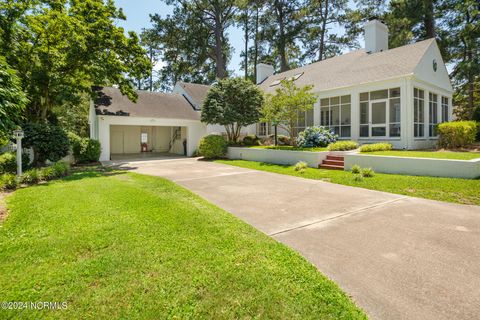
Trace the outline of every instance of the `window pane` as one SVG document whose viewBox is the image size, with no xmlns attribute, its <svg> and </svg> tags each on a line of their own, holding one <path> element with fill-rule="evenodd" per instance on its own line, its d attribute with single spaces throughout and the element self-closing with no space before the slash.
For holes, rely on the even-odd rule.
<svg viewBox="0 0 480 320">
<path fill-rule="evenodd" d="M 352 102 L 351 101 L 351 97 L 350 95 L 346 95 L 341 97 L 341 103 L 343 104 Z"/>
<path fill-rule="evenodd" d="M 420 99 L 424 99 L 424 91 L 419 89 L 418 88 L 419 97 Z"/>
<path fill-rule="evenodd" d="M 385 136 L 386 134 L 386 127 L 372 127 L 372 136 Z"/>
<path fill-rule="evenodd" d="M 419 102 L 417 99 L 414 99 L 414 122 L 418 122 L 418 108 L 419 110 L 418 106 Z"/>
<path fill-rule="evenodd" d="M 418 118 L 419 116 L 418 122 L 419 122 L 423 123 L 424 121 L 424 101 L 420 100 L 419 101 L 419 107 Z"/>
<path fill-rule="evenodd" d="M 368 137 L 369 135 L 369 126 L 367 125 L 361 125 L 360 128 L 360 137 Z"/>
<path fill-rule="evenodd" d="M 370 100 L 384 99 L 388 98 L 388 90 L 380 90 L 378 91 L 372 91 L 370 94 Z"/>
<path fill-rule="evenodd" d="M 386 123 L 386 103 L 384 102 L 378 102 L 376 103 L 372 103 L 372 124 L 382 124 Z"/>
<path fill-rule="evenodd" d="M 337 126 L 332 128 L 334 132 L 334 134 L 339 135 L 340 135 L 340 127 Z"/>
<path fill-rule="evenodd" d="M 332 97 L 334 98 L 330 98 L 330 105 L 338 105 L 340 102 L 340 97 Z"/>
<path fill-rule="evenodd" d="M 341 106 L 341 124 L 344 125 L 349 125 L 350 123 L 351 115 L 351 108 L 350 104 L 346 104 Z"/>
<path fill-rule="evenodd" d="M 419 124 L 418 127 L 418 137 L 423 137 L 424 135 L 424 126 L 423 124 Z"/>
<path fill-rule="evenodd" d="M 389 113 L 390 121 L 391 123 L 400 122 L 401 109 L 400 108 L 400 99 L 398 98 L 394 98 L 396 99 L 390 99 L 389 103 L 390 105 Z"/>
<path fill-rule="evenodd" d="M 360 93 L 360 101 L 368 101 L 369 99 L 369 93 L 367 92 L 363 93 Z"/>
<path fill-rule="evenodd" d="M 361 103 L 360 104 L 360 123 L 363 124 L 368 124 L 369 120 L 368 111 L 369 111 L 368 107 L 368 103 L 364 102 L 363 102 Z"/>
<path fill-rule="evenodd" d="M 400 88 L 393 88 L 395 89 L 390 89 L 390 98 L 396 97 L 400 97 Z"/>
<path fill-rule="evenodd" d="M 298 111 L 298 127 L 305 127 L 305 111 Z"/>
<path fill-rule="evenodd" d="M 331 108 L 332 116 L 332 124 L 335 125 L 341 124 L 340 123 L 340 117 L 339 110 L 339 106 L 336 106 Z"/>
<path fill-rule="evenodd" d="M 313 126 L 314 122 L 314 113 L 313 109 L 311 109 L 307 111 L 307 115 L 305 116 L 307 116 L 306 123 L 307 126 Z"/>
<path fill-rule="evenodd" d="M 328 106 L 329 104 L 329 99 L 327 98 L 323 99 L 321 99 L 321 106 Z"/>
<path fill-rule="evenodd" d="M 321 125 L 325 126 L 329 126 L 330 124 L 330 113 L 328 108 L 322 108 L 321 115 Z"/>
<path fill-rule="evenodd" d="M 351 135 L 351 127 L 349 126 L 342 126 L 341 129 L 341 137 L 350 137 Z"/>
<path fill-rule="evenodd" d="M 414 97 L 418 97 L 418 89 L 416 88 L 414 88 Z"/>
<path fill-rule="evenodd" d="M 400 137 L 401 132 L 400 131 L 400 124 L 391 124 L 389 129 L 390 131 L 390 136 L 393 137 Z"/>
</svg>

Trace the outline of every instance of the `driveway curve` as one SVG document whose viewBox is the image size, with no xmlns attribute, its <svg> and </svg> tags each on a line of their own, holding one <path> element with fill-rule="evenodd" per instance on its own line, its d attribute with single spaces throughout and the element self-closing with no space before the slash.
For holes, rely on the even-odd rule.
<svg viewBox="0 0 480 320">
<path fill-rule="evenodd" d="M 194 192 L 299 252 L 339 285 L 373 319 L 476 319 L 480 313 L 480 207 L 453 204 L 415 198 L 312 180 L 241 168 L 193 159 L 163 159 L 153 161 L 110 163 L 139 173 L 167 178 Z"/>
</svg>

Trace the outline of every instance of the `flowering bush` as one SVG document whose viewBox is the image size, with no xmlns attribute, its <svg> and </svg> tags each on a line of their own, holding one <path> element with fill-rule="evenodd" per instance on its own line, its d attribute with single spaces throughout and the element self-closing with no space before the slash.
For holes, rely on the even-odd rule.
<svg viewBox="0 0 480 320">
<path fill-rule="evenodd" d="M 325 147 L 331 143 L 333 143 L 337 140 L 338 136 L 328 129 L 324 127 L 318 126 L 314 126 L 312 127 L 307 127 L 304 131 L 300 133 L 297 139 L 297 143 L 299 147 L 307 148 L 316 147 Z"/>
</svg>

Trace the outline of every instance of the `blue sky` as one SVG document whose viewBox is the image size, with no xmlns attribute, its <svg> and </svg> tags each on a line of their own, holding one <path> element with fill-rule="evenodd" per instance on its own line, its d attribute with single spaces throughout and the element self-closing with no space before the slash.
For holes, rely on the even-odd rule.
<svg viewBox="0 0 480 320">
<path fill-rule="evenodd" d="M 131 31 L 141 32 L 143 28 L 147 28 L 151 26 L 149 15 L 152 14 L 157 13 L 163 16 L 172 13 L 172 7 L 166 5 L 162 0 L 115 0 L 117 7 L 123 8 L 124 12 L 127 17 L 127 21 L 120 21 L 118 24 L 123 27 L 128 31 L 133 30 Z M 241 74 L 239 67 L 241 61 L 240 54 L 244 45 L 241 30 L 237 28 L 230 28 L 228 31 L 230 41 L 234 49 L 233 55 L 228 67 L 230 70 L 234 70 L 237 74 Z"/>
</svg>

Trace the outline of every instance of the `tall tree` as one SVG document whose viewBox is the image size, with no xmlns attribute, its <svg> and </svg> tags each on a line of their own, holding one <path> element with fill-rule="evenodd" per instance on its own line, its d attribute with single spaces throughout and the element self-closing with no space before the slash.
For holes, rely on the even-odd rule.
<svg viewBox="0 0 480 320">
<path fill-rule="evenodd" d="M 306 27 L 304 30 L 305 35 L 303 40 L 305 48 L 304 56 L 314 61 L 320 61 L 341 53 L 341 50 L 345 47 L 353 46 L 354 38 L 347 34 L 342 36 L 331 32 L 332 27 L 341 27 L 347 22 L 348 0 L 308 0 L 306 7 L 307 12 Z"/>
<path fill-rule="evenodd" d="M 236 0 L 166 0 L 167 5 L 168 4 L 180 5 L 185 10 L 193 15 L 198 19 L 198 23 L 208 28 L 211 38 L 209 42 L 213 45 L 214 57 L 216 65 L 216 76 L 220 79 L 227 77 L 227 63 L 229 58 L 230 48 L 226 35 L 226 31 L 234 22 L 236 6 Z M 191 32 L 197 32 L 197 29 L 193 30 L 187 30 Z"/>
<path fill-rule="evenodd" d="M 292 62 L 300 57 L 300 50 L 298 42 L 301 36 L 301 33 L 304 27 L 304 2 L 301 0 L 268 0 L 265 15 L 270 18 L 264 30 L 264 37 L 269 44 L 273 49 L 275 55 L 278 62 L 280 72 L 289 70 L 294 62 Z"/>
<path fill-rule="evenodd" d="M 12 131 L 21 123 L 23 111 L 28 101 L 21 87 L 20 80 L 17 76 L 16 72 L 7 64 L 4 57 L 0 55 L 0 136 L 0 143 L 2 146 L 5 139 L 10 138 Z"/>
<path fill-rule="evenodd" d="M 90 93 L 92 85 L 101 85 L 118 84 L 122 93 L 135 100 L 136 94 L 129 78 L 136 78 L 149 71 L 149 63 L 144 51 L 140 46 L 138 36 L 132 32 L 126 37 L 123 28 L 116 26 L 117 19 L 125 19 L 123 12 L 115 7 L 113 0 L 93 0 L 21 1 L 27 8 L 13 5 L 16 1 L 8 0 L 0 3 L 0 11 L 10 18 L 2 21 L 9 31 L 2 34 L 1 52 L 7 57 L 7 62 L 17 71 L 29 100 L 27 115 L 30 120 L 45 122 L 55 106 L 67 105 L 67 102 L 78 103 L 82 93 Z"/>
</svg>

